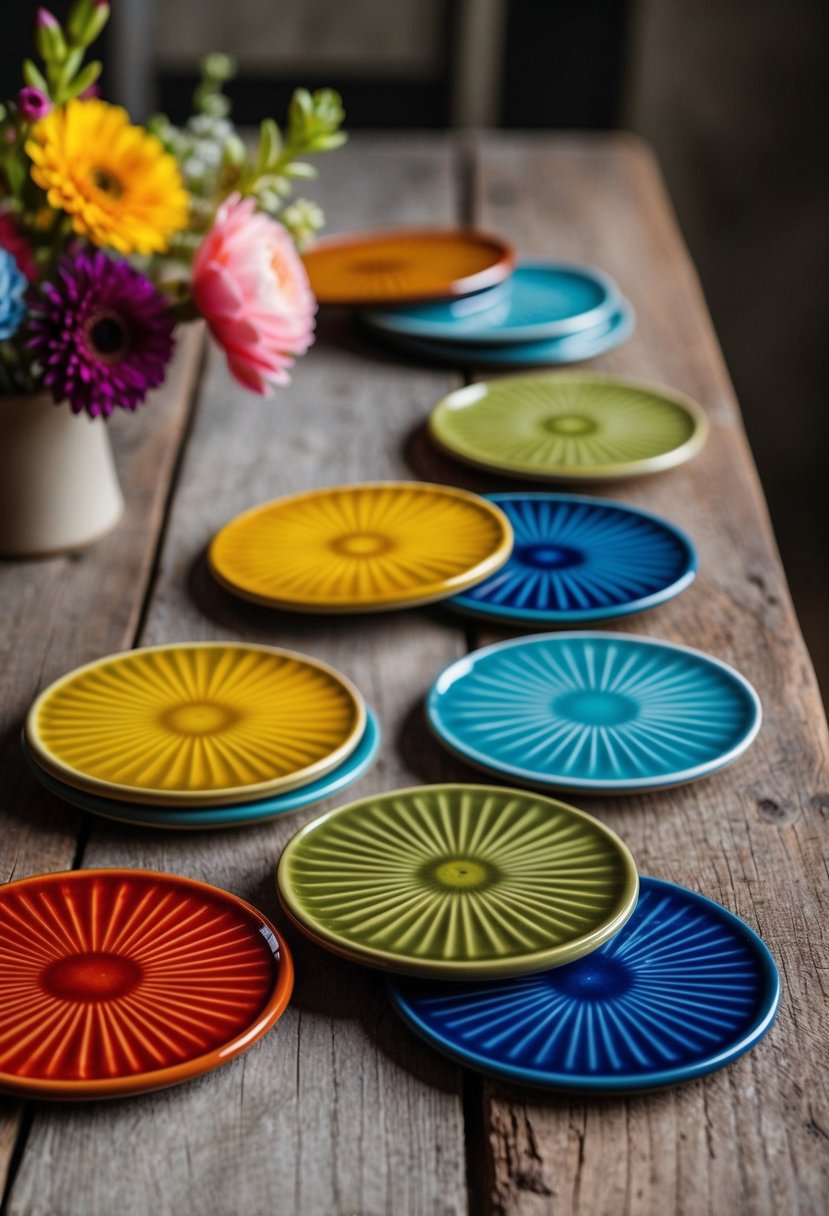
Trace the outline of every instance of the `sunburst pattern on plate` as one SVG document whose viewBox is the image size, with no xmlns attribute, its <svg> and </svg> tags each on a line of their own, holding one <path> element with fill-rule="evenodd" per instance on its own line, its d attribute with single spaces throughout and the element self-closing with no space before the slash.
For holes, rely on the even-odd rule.
<svg viewBox="0 0 829 1216">
<path fill-rule="evenodd" d="M 484 786 L 444 785 L 398 791 L 369 798 L 323 816 L 298 833 L 284 851 L 278 870 L 278 887 L 284 907 L 297 926 L 323 946 L 362 963 L 405 973 L 456 976 L 520 974 L 569 961 L 595 948 L 619 929 L 636 905 L 636 869 L 626 846 L 604 825 L 584 813 L 541 796 Z"/>
<path fill-rule="evenodd" d="M 677 594 L 694 579 L 697 558 L 690 542 L 679 530 L 651 514 L 608 501 L 564 494 L 516 492 L 490 496 L 508 516 L 515 537 L 510 561 L 493 576 L 450 601 L 451 605 L 480 616 L 519 623 L 546 624 L 606 619 L 645 610 Z"/>
<path fill-rule="evenodd" d="M 514 1081 L 577 1090 L 636 1090 L 689 1080 L 725 1066 L 756 1044 L 771 1026 L 779 1002 L 779 978 L 771 954 L 753 931 L 716 903 L 676 885 L 643 876 L 637 908 L 619 934 L 592 954 L 555 970 L 503 981 L 457 985 L 402 980 L 390 982 L 393 1002 L 406 1021 L 432 1045 L 468 1065 Z"/>
<path fill-rule="evenodd" d="M 289 956 L 272 927 L 252 907 L 225 892 L 174 875 L 124 870 L 92 870 L 42 875 L 0 888 L 0 1089 L 51 1096 L 86 1097 L 156 1088 L 207 1071 L 244 1050 L 274 1023 L 290 998 L 293 972 Z"/>
<path fill-rule="evenodd" d="M 700 406 L 670 390 L 611 377 L 585 373 L 549 373 L 545 375 L 510 377 L 471 385 L 448 395 L 433 410 L 430 421 L 431 435 L 453 455 L 470 463 L 520 476 L 543 479 L 611 479 L 655 472 L 672 467 L 694 456 L 706 439 L 708 424 Z"/>
<path fill-rule="evenodd" d="M 64 676 L 39 695 L 27 718 L 26 735 L 35 761 L 60 779 L 94 793 L 143 803 L 195 803 L 203 805 L 249 801 L 304 784 L 339 765 L 355 747 L 365 727 L 365 707 L 359 694 L 342 676 L 316 660 L 270 647 L 236 643 L 191 643 L 148 648 L 110 656 Z"/>
<path fill-rule="evenodd" d="M 514 265 L 513 250 L 501 238 L 467 229 L 434 229 L 424 228 L 351 233 L 324 238 L 303 255 L 313 291 L 320 303 L 357 305 L 386 304 L 447 298 L 479 291 L 505 280 Z"/>
<path fill-rule="evenodd" d="M 507 518 L 496 506 L 469 492 L 426 483 L 380 482 L 316 490 L 269 502 L 235 518 L 218 533 L 210 547 L 209 560 L 213 573 L 224 586 L 243 597 L 275 607 L 317 612 L 359 612 L 404 607 L 436 601 L 470 586 L 499 568 L 508 558 L 513 538 Z"/>
<path fill-rule="evenodd" d="M 430 723 L 441 741 L 470 761 L 500 775 L 551 788 L 603 790 L 619 792 L 660 788 L 700 778 L 732 761 L 748 747 L 760 727 L 760 702 L 747 680 L 725 664 L 695 650 L 621 633 L 567 633 L 518 638 L 484 648 L 448 667 L 430 691 L 427 708 Z"/>
</svg>

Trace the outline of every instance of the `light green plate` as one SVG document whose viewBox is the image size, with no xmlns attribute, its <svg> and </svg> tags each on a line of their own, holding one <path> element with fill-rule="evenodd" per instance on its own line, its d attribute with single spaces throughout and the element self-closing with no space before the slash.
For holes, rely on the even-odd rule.
<svg viewBox="0 0 829 1216">
<path fill-rule="evenodd" d="M 596 949 L 621 929 L 636 905 L 638 886 L 636 866 L 626 846 L 609 828 L 585 813 L 538 794 L 483 785 L 435 785 L 380 794 L 332 811 L 300 830 L 286 846 L 278 867 L 277 884 L 284 910 L 299 929 L 324 948 L 359 963 L 400 973 L 450 979 L 520 975 L 567 963 Z"/>
<path fill-rule="evenodd" d="M 659 472 L 687 461 L 701 449 L 709 432 L 706 416 L 695 402 L 671 390 L 614 377 L 570 372 L 515 376 L 473 384 L 447 395 L 433 410 L 429 425 L 431 436 L 453 456 L 473 465 L 525 478 L 545 480 L 610 480 Z"/>
</svg>

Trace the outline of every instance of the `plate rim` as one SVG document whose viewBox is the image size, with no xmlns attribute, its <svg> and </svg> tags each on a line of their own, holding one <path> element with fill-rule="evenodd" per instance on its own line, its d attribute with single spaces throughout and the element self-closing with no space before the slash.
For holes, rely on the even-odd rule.
<svg viewBox="0 0 829 1216">
<path fill-rule="evenodd" d="M 319 616 L 362 615 L 391 611 L 400 611 L 439 602 L 495 573 L 506 563 L 512 551 L 513 543 L 512 528 L 504 512 L 481 495 L 462 488 L 428 481 L 382 479 L 317 487 L 267 500 L 235 515 L 213 534 L 207 550 L 207 563 L 212 577 L 229 593 L 244 600 L 279 611 L 306 613 Z M 234 526 L 241 524 L 276 504 L 301 502 L 335 491 L 396 488 L 431 493 L 461 501 L 481 511 L 481 503 L 490 518 L 500 528 L 500 539 L 496 549 L 486 558 L 464 574 L 443 581 L 443 589 L 430 591 L 425 594 L 393 595 L 367 605 L 331 601 L 313 602 L 264 596 L 240 587 L 226 576 L 217 565 L 216 554 L 220 539 Z M 446 589 L 448 583 L 454 584 L 453 588 Z"/>
<path fill-rule="evenodd" d="M 367 738 L 369 748 L 337 787 L 327 792 L 320 792 L 295 806 L 276 810 L 262 808 L 257 815 L 252 808 L 262 807 L 262 802 L 210 808 L 174 808 L 147 806 L 104 799 L 63 783 L 38 765 L 28 746 L 24 736 L 21 740 L 25 760 L 34 777 L 48 792 L 77 808 L 110 821 L 148 829 L 192 831 L 211 830 L 228 830 L 267 822 L 310 809 L 319 803 L 337 795 L 365 776 L 376 760 L 382 745 L 383 731 L 376 713 L 367 705 L 367 723 L 365 733 L 343 765 L 320 778 L 334 777 L 352 762 Z M 287 797 L 302 794 L 305 786 L 274 797 Z M 231 817 L 208 822 L 211 814 Z M 105 808 L 93 804 L 101 801 L 106 802 Z"/>
<path fill-rule="evenodd" d="M 634 615 L 660 605 L 678 595 L 694 582 L 699 570 L 698 552 L 691 538 L 677 525 L 650 511 L 611 499 L 563 491 L 517 490 L 492 493 L 484 496 L 498 502 L 521 500 L 573 502 L 618 511 L 656 524 L 678 541 L 686 557 L 686 563 L 682 575 L 667 587 L 623 604 L 607 609 L 578 609 L 543 613 L 521 608 L 501 611 L 476 602 L 470 602 L 468 596 L 471 588 L 446 601 L 446 606 L 479 619 L 510 624 L 558 624 L 610 620 Z"/>
<path fill-rule="evenodd" d="M 393 300 L 386 297 L 343 295 L 325 298 L 314 293 L 319 305 L 354 307 L 380 307 L 394 303 L 402 305 L 455 299 L 470 295 L 504 281 L 514 270 L 516 259 L 516 249 L 513 243 L 502 236 L 487 229 L 471 226 L 445 224 L 433 226 L 412 224 L 384 228 L 351 230 L 341 233 L 329 233 L 317 239 L 302 255 L 303 265 L 307 256 L 333 249 L 347 249 L 353 246 L 375 245 L 381 241 L 417 238 L 452 239 L 491 246 L 500 253 L 497 261 L 485 269 L 449 282 L 442 292 L 433 291 L 402 295 Z"/>
<path fill-rule="evenodd" d="M 325 661 L 290 649 L 256 642 L 222 640 L 192 641 L 171 642 L 113 652 L 81 665 L 58 677 L 39 692 L 29 708 L 24 723 L 24 735 L 33 755 L 42 768 L 65 783 L 85 791 L 127 802 L 136 801 L 136 793 L 142 794 L 143 804 L 151 806 L 212 805 L 246 801 L 260 792 L 287 792 L 321 776 L 345 761 L 358 744 L 366 725 L 366 706 L 362 694 L 351 680 Z M 152 791 L 88 776 L 52 756 L 39 738 L 37 716 L 46 698 L 76 677 L 112 661 L 130 656 L 176 650 L 224 649 L 229 648 L 256 651 L 297 661 L 316 669 L 333 680 L 347 693 L 355 712 L 355 721 L 346 739 L 328 755 L 284 778 L 213 791 Z"/>
<path fill-rule="evenodd" d="M 603 301 L 589 309 L 561 320 L 516 327 L 507 333 L 499 334 L 497 330 L 470 336 L 451 336 L 451 321 L 435 324 L 435 328 L 427 334 L 415 323 L 413 328 L 402 318 L 387 315 L 387 309 L 366 309 L 371 315 L 360 317 L 367 325 L 387 333 L 462 344 L 502 346 L 579 335 L 582 331 L 609 319 L 619 311 L 623 297 L 619 286 L 610 274 L 593 265 L 564 259 L 517 258 L 510 281 L 522 271 L 539 271 L 577 275 L 599 284 L 605 294 Z"/>
<path fill-rule="evenodd" d="M 728 908 L 707 896 L 672 881 L 643 874 L 640 881 L 680 891 L 694 902 L 712 906 L 756 949 L 763 980 L 763 992 L 769 994 L 761 1006 L 762 1013 L 732 1048 L 719 1052 L 696 1065 L 649 1071 L 636 1081 L 629 1077 L 597 1079 L 583 1076 L 574 1080 L 572 1075 L 552 1072 L 544 1076 L 530 1069 L 519 1068 L 513 1069 L 490 1062 L 479 1054 L 460 1047 L 445 1046 L 405 1004 L 399 989 L 399 980 L 411 977 L 387 976 L 386 983 L 390 1003 L 405 1024 L 434 1050 L 468 1067 L 491 1076 L 534 1087 L 572 1092 L 616 1094 L 657 1089 L 685 1083 L 710 1074 L 734 1062 L 760 1042 L 772 1027 L 779 1010 L 781 991 L 780 973 L 771 951 L 758 933 Z"/>
<path fill-rule="evenodd" d="M 573 961 L 591 952 L 614 936 L 632 915 L 637 903 L 639 883 L 637 866 L 629 847 L 616 831 L 597 817 L 545 794 L 535 796 L 588 822 L 611 842 L 621 867 L 623 887 L 614 912 L 596 929 L 577 940 L 581 946 L 573 952 L 571 942 L 530 954 L 537 962 L 527 966 L 527 955 L 519 956 L 525 961 L 516 968 L 514 960 L 493 959 L 477 962 L 406 959 L 377 948 L 342 945 L 341 936 L 330 933 L 313 918 L 313 926 L 303 919 L 292 890 L 287 895 L 283 883 L 291 859 L 299 844 L 330 819 L 352 811 L 367 801 L 422 794 L 442 790 L 492 793 L 525 799 L 533 794 L 526 789 L 492 786 L 484 783 L 444 782 L 383 791 L 350 802 L 320 815 L 294 833 L 283 849 L 276 868 L 276 886 L 281 908 L 295 928 L 321 948 L 349 961 L 378 970 L 413 976 L 462 980 L 466 978 L 497 978 L 531 974 Z M 567 957 L 559 958 L 566 951 Z"/>
<path fill-rule="evenodd" d="M 710 433 L 711 425 L 707 414 L 701 405 L 688 395 L 667 386 L 629 377 L 586 371 L 557 371 L 509 374 L 463 386 L 444 395 L 431 409 L 427 424 L 429 436 L 441 450 L 458 460 L 477 468 L 539 481 L 610 481 L 654 474 L 682 465 L 697 455 L 703 448 Z M 687 439 L 676 447 L 657 455 L 611 465 L 582 466 L 577 469 L 557 465 L 543 471 L 522 461 L 500 463 L 467 454 L 451 444 L 441 432 L 442 419 L 452 410 L 473 404 L 483 397 L 490 386 L 512 381 L 578 379 L 586 382 L 620 386 L 661 397 L 685 410 L 693 422 L 693 431 Z"/>
<path fill-rule="evenodd" d="M 761 728 L 763 717 L 762 704 L 758 694 L 749 680 L 727 662 L 696 648 L 646 635 L 600 630 L 561 630 L 551 633 L 535 633 L 502 640 L 473 651 L 449 664 L 434 680 L 426 696 L 425 709 L 427 724 L 437 740 L 453 754 L 488 773 L 507 779 L 526 781 L 530 788 L 601 794 L 632 794 L 664 790 L 705 778 L 736 761 L 753 743 Z M 723 672 L 741 688 L 752 711 L 750 725 L 739 742 L 716 760 L 670 773 L 633 782 L 583 778 L 563 778 L 554 782 L 533 771 L 514 766 L 495 767 L 487 764 L 477 751 L 473 754 L 442 732 L 435 719 L 434 706 L 443 693 L 438 686 L 459 668 L 452 683 L 467 673 L 478 659 L 492 652 L 550 641 L 575 640 L 618 640 L 682 652 L 709 663 Z"/>
<path fill-rule="evenodd" d="M 271 921 L 247 900 L 215 885 L 166 871 L 120 867 L 91 867 L 83 869 L 44 872 L 2 884 L 0 892 L 51 878 L 76 881 L 98 875 L 170 880 L 174 883 L 207 892 L 215 899 L 217 894 L 259 921 L 270 931 L 278 947 L 274 981 L 270 995 L 261 1013 L 252 1024 L 234 1036 L 232 1040 L 194 1058 L 165 1068 L 118 1077 L 93 1080 L 56 1081 L 39 1078 L 23 1078 L 0 1070 L 0 1093 L 27 1098 L 63 1101 L 79 1101 L 121 1097 L 163 1089 L 205 1074 L 240 1055 L 261 1038 L 274 1026 L 289 1005 L 295 981 L 295 970 L 292 955 L 284 936 Z"/>
</svg>

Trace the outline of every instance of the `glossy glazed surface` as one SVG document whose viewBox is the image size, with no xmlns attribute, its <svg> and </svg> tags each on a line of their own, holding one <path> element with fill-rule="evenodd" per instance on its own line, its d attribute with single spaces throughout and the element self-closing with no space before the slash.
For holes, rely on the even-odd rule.
<svg viewBox="0 0 829 1216">
<path fill-rule="evenodd" d="M 164 1087 L 206 1072 L 245 1050 L 272 1026 L 288 1004 L 294 980 L 290 954 L 271 924 L 251 906 L 224 891 L 174 875 L 128 870 L 90 870 L 42 875 L 0 887 L 0 1090 L 29 1096 L 78 1099 L 120 1095 Z"/>
<path fill-rule="evenodd" d="M 24 740 L 24 754 L 34 775 L 46 789 L 66 801 L 83 809 L 110 819 L 142 826 L 183 829 L 237 827 L 261 822 L 308 807 L 338 794 L 362 777 L 374 763 L 380 748 L 381 732 L 377 717 L 368 708 L 366 728 L 358 745 L 345 762 L 323 777 L 304 786 L 254 803 L 179 810 L 171 808 L 152 808 L 99 797 L 74 788 L 52 777 L 35 763 Z"/>
<path fill-rule="evenodd" d="M 590 955 L 555 970 L 507 980 L 452 985 L 406 979 L 390 979 L 391 1001 L 407 1022 L 432 1046 L 471 1067 L 516 1082 L 570 1090 L 631 1092 L 691 1080 L 727 1065 L 754 1046 L 769 1029 L 778 1008 L 780 988 L 776 965 L 762 941 L 748 926 L 714 902 L 674 884 L 642 876 L 637 909 L 615 937 Z"/>
<path fill-rule="evenodd" d="M 508 521 L 497 507 L 476 495 L 448 487 L 415 482 L 380 482 L 317 490 L 272 501 L 236 517 L 217 534 L 210 547 L 209 562 L 216 579 L 229 590 L 253 601 L 288 610 L 342 613 L 406 607 L 440 600 L 481 580 L 504 564 L 512 547 L 512 536 Z"/>
<path fill-rule="evenodd" d="M 363 319 L 372 327 L 389 333 L 450 342 L 494 345 L 541 341 L 578 333 L 607 320 L 618 307 L 619 294 L 615 283 L 600 271 L 567 263 L 544 261 L 521 261 L 507 282 L 507 291 L 496 295 L 489 307 L 459 314 L 456 304 L 446 302 L 372 311 L 365 314 Z"/>
<path fill-rule="evenodd" d="M 555 373 L 509 377 L 467 386 L 448 395 L 433 410 L 429 424 L 431 436 L 453 456 L 473 464 L 522 477 L 567 480 L 608 480 L 663 471 L 689 459 L 701 449 L 708 432 L 707 418 L 697 404 L 671 390 L 612 377 L 583 372 Z"/>
<path fill-rule="evenodd" d="M 278 889 L 285 910 L 299 928 L 324 947 L 361 963 L 400 972 L 453 978 L 521 974 L 566 962 L 597 947 L 623 925 L 636 903 L 637 883 L 635 865 L 625 845 L 604 824 L 573 808 L 538 795 L 484 786 L 447 785 L 423 787 L 376 795 L 324 815 L 296 834 L 285 849 L 278 867 Z"/>
<path fill-rule="evenodd" d="M 345 678 L 319 661 L 276 648 L 240 643 L 185 643 L 143 649 L 109 656 L 66 675 L 47 688 L 34 703 L 26 721 L 26 738 L 36 762 L 60 780 L 106 797 L 152 804 L 219 804 L 249 801 L 302 785 L 335 768 L 353 751 L 365 728 L 365 707 L 359 693 Z"/>
<path fill-rule="evenodd" d="M 446 603 L 474 615 L 511 624 L 544 625 L 594 621 L 632 614 L 662 603 L 686 588 L 695 576 L 697 562 L 693 545 L 682 532 L 654 515 L 605 500 L 542 492 L 513 492 L 488 496 L 506 513 L 514 533 L 514 547 L 508 562 L 493 576 Z"/>
<path fill-rule="evenodd" d="M 514 265 L 514 252 L 509 245 L 498 237 L 468 229 L 413 228 L 337 235 L 321 239 L 303 257 L 313 291 L 321 304 L 378 305 L 424 300 L 437 300 L 476 292 L 499 283 L 509 275 Z"/>
<path fill-rule="evenodd" d="M 751 743 L 760 727 L 761 707 L 755 691 L 741 675 L 725 664 L 700 652 L 652 639 L 618 633 L 566 632 L 517 638 L 479 650 L 448 667 L 432 686 L 426 706 L 431 728 L 449 748 L 476 765 L 505 778 L 556 789 L 634 792 L 680 784 L 703 777 L 736 759 Z"/>
</svg>

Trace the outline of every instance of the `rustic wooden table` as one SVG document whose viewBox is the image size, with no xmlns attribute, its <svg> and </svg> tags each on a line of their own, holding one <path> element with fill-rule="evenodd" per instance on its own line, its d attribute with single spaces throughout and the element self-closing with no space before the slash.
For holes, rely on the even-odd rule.
<svg viewBox="0 0 829 1216">
<path fill-rule="evenodd" d="M 6 1177 L 2 1216 L 268 1216 L 505 1213 L 599 1216 L 744 1213 L 788 1216 L 825 1211 L 827 1196 L 826 884 L 819 843 L 829 809 L 826 722 L 784 580 L 734 398 L 698 286 L 651 157 L 630 137 L 507 137 L 458 146 L 439 138 L 361 138 L 324 165 L 320 192 L 333 230 L 405 222 L 473 221 L 511 236 L 522 253 L 585 260 L 613 273 L 638 310 L 636 337 L 592 366 L 676 386 L 703 403 L 713 426 L 704 454 L 678 471 L 612 488 L 614 497 L 661 513 L 688 531 L 700 549 L 700 576 L 683 596 L 620 627 L 700 647 L 736 665 L 758 688 L 766 714 L 759 740 L 736 766 L 698 785 L 642 797 L 578 801 L 625 836 L 643 872 L 679 881 L 720 901 L 760 931 L 780 964 L 784 993 L 777 1023 L 759 1047 L 728 1070 L 685 1087 L 635 1098 L 586 1101 L 488 1083 L 433 1054 L 396 1022 L 376 976 L 318 951 L 288 931 L 299 973 L 293 1004 L 272 1033 L 232 1064 L 185 1086 L 132 1100 L 73 1106 L 0 1103 L 0 1174 Z M 21 719 L 38 689 L 69 668 L 111 651 L 174 640 L 236 638 L 286 645 L 328 659 L 353 678 L 381 716 L 386 739 L 379 763 L 353 794 L 470 775 L 432 742 L 423 726 L 421 700 L 434 675 L 448 662 L 497 635 L 431 610 L 355 619 L 301 619 L 245 605 L 221 591 L 206 574 L 203 549 L 216 528 L 243 507 L 289 491 L 364 478 L 418 477 L 486 490 L 499 484 L 436 455 L 423 434 L 429 408 L 462 374 L 415 365 L 369 346 L 344 316 L 322 317 L 318 345 L 275 401 L 246 398 L 212 352 L 200 377 L 197 343 L 185 341 L 172 381 L 140 417 L 119 419 L 113 429 L 129 513 L 118 530 L 81 557 L 0 566 L 0 607 L 5 627 L 0 699 L 3 714 L 0 879 L 81 866 L 131 866 L 180 872 L 238 892 L 279 922 L 273 871 L 282 846 L 308 814 L 250 829 L 186 834 L 136 830 L 84 816 L 38 789 L 24 769 L 17 741 Z"/>
</svg>

